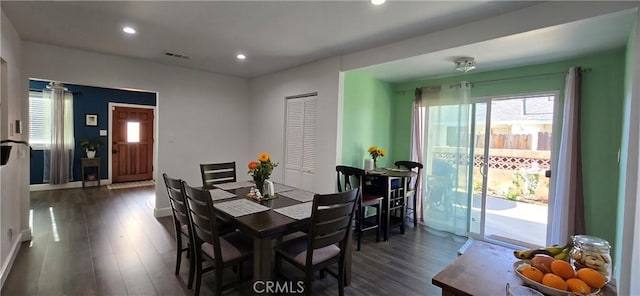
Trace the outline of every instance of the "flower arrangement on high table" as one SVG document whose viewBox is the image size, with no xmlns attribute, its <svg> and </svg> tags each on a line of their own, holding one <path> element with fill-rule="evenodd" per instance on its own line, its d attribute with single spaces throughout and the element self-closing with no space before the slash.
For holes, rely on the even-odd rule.
<svg viewBox="0 0 640 296">
<path fill-rule="evenodd" d="M 278 166 L 278 163 L 271 160 L 269 153 L 260 153 L 258 156 L 257 161 L 252 161 L 247 164 L 249 169 L 248 174 L 252 176 L 258 190 L 262 193 L 264 193 L 264 186 L 265 180 L 269 179 L 270 176 L 274 168 Z"/>
<path fill-rule="evenodd" d="M 376 146 L 371 146 L 368 150 L 368 151 L 370 155 L 373 160 L 374 164 L 374 168 L 377 168 L 377 161 L 378 157 L 383 157 L 386 155 L 386 151 L 383 149 Z"/>
</svg>

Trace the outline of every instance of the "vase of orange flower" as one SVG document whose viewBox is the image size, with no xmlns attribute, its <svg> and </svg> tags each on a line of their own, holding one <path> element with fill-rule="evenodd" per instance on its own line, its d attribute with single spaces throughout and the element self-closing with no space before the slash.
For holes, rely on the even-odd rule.
<svg viewBox="0 0 640 296">
<path fill-rule="evenodd" d="M 374 168 L 377 168 L 377 160 L 379 157 L 383 157 L 386 155 L 386 151 L 376 146 L 371 146 L 368 150 L 369 153 L 373 160 L 374 164 Z"/>
<path fill-rule="evenodd" d="M 263 194 L 266 192 L 264 187 L 266 179 L 269 179 L 272 172 L 275 167 L 277 167 L 278 163 L 271 160 L 269 153 L 259 153 L 257 161 L 253 161 L 249 162 L 248 167 L 249 169 L 248 174 L 252 176 L 258 190 Z"/>
</svg>

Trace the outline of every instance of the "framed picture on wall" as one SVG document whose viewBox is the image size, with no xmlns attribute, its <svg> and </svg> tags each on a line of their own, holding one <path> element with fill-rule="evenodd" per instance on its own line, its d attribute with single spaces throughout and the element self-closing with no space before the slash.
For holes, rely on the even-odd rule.
<svg viewBox="0 0 640 296">
<path fill-rule="evenodd" d="M 96 114 L 85 114 L 85 126 L 98 126 L 98 115 Z"/>
</svg>

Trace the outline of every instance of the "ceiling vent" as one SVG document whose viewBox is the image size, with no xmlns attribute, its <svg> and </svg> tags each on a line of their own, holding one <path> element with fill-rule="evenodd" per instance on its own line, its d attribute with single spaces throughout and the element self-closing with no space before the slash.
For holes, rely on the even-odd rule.
<svg viewBox="0 0 640 296">
<path fill-rule="evenodd" d="M 170 57 L 186 59 L 190 59 L 190 57 L 185 55 L 178 54 L 170 52 L 166 52 L 165 55 Z"/>
</svg>

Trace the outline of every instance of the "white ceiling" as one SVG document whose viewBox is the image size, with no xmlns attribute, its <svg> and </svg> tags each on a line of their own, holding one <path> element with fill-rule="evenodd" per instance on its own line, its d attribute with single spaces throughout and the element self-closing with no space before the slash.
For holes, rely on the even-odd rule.
<svg viewBox="0 0 640 296">
<path fill-rule="evenodd" d="M 634 18 L 635 11 L 629 10 L 556 26 L 541 29 L 450 49 L 373 66 L 357 70 L 381 80 L 392 82 L 404 81 L 459 74 L 455 69 L 453 61 L 461 57 L 475 57 L 477 65 L 475 72 L 501 69 L 559 61 L 581 56 L 605 50 L 623 47 L 627 42 Z"/>
<path fill-rule="evenodd" d="M 260 1 L 212 2 L 90 1 L 75 2 L 55 1 L 1 1 L 2 9 L 12 22 L 23 39 L 55 45 L 143 59 L 228 75 L 250 78 L 278 71 L 325 58 L 383 45 L 475 21 L 530 6 L 540 2 L 474 1 L 432 1 L 412 2 L 391 0 L 381 6 L 373 6 L 367 1 Z M 466 56 L 475 57 L 479 72 L 556 61 L 622 46 L 626 43 L 634 16 L 631 10 L 496 39 L 373 66 L 357 70 L 389 82 L 457 74 L 453 67 L 453 59 Z M 127 36 L 121 30 L 123 25 L 131 25 L 139 31 L 135 36 Z M 190 59 L 167 57 L 165 51 L 189 56 Z M 234 58 L 237 52 L 245 53 L 249 58 L 241 63 Z"/>
<path fill-rule="evenodd" d="M 192 2 L 174 1 L 160 2 L 138 1 L 86 1 L 82 2 L 50 1 L 39 2 L 25 1 L 1 1 L 2 9 L 12 22 L 23 40 L 32 41 L 111 54 L 138 58 L 217 73 L 250 78 L 330 57 L 379 46 L 502 14 L 527 7 L 537 3 L 529 1 L 424 1 L 413 2 L 391 0 L 380 6 L 373 6 L 367 1 L 280 1 Z M 461 51 L 477 57 L 481 66 L 494 59 L 480 48 L 470 48 Z M 393 67 L 393 73 L 399 77 L 413 77 L 422 70 L 417 69 L 402 74 L 402 67 Z M 135 36 L 126 36 L 121 30 L 126 23 L 134 27 L 139 31 Z M 249 57 L 245 62 L 235 61 L 235 54 L 241 51 Z M 171 52 L 191 57 L 187 59 L 167 57 L 164 52 Z M 453 52 L 438 58 L 449 58 L 459 53 Z M 519 56 L 513 53 L 505 56 L 510 59 Z M 394 79 L 385 73 L 383 79 Z M 512 44 L 506 39 L 503 44 Z M 528 38 L 520 37 L 517 41 Z"/>
</svg>

